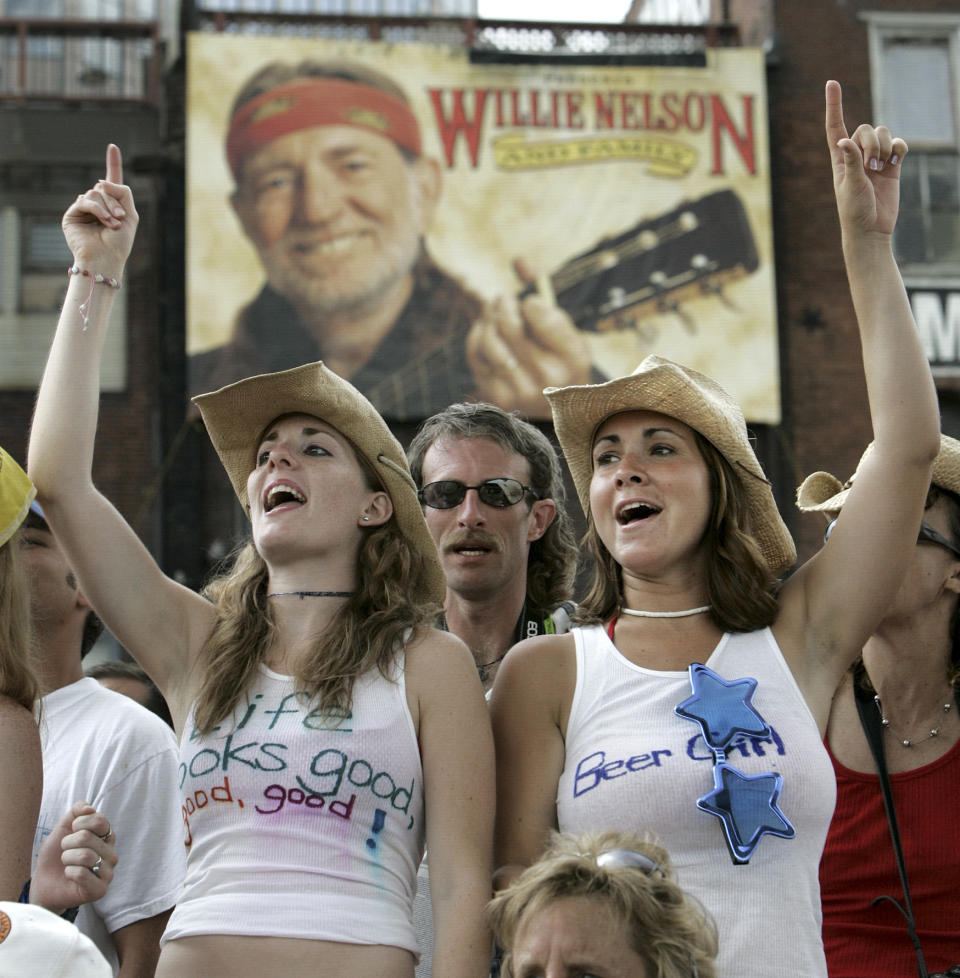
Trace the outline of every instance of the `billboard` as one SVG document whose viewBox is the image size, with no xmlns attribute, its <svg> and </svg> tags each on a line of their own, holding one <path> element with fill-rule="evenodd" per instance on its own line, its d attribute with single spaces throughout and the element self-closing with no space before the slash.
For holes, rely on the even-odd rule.
<svg viewBox="0 0 960 978">
<path fill-rule="evenodd" d="M 550 417 L 541 386 L 592 382 L 629 373 L 649 352 L 668 357 L 712 375 L 737 397 L 752 422 L 777 423 L 780 412 L 764 61 L 758 49 L 709 49 L 704 67 L 638 67 L 472 64 L 466 50 L 433 45 L 193 34 L 188 37 L 187 150 L 187 341 L 193 394 L 256 373 L 321 358 L 365 392 L 388 419 L 420 419 L 458 399 L 480 398 L 533 417 Z"/>
</svg>

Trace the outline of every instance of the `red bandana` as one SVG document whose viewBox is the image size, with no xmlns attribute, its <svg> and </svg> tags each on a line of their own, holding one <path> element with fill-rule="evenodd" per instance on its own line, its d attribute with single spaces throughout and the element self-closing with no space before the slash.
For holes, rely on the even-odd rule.
<svg viewBox="0 0 960 978">
<path fill-rule="evenodd" d="M 421 143 L 418 123 L 408 105 L 400 99 L 386 92 L 368 85 L 344 80 L 323 78 L 319 79 L 300 79 L 270 90 L 242 106 L 231 121 L 226 151 L 229 164 L 235 177 L 244 158 L 269 143 L 289 133 L 316 126 L 335 125 L 355 126 L 385 137 L 418 156 L 421 152 Z"/>
</svg>

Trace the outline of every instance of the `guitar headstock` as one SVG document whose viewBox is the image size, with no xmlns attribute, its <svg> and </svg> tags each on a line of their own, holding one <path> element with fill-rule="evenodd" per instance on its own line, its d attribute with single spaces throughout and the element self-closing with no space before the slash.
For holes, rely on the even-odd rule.
<svg viewBox="0 0 960 978">
<path fill-rule="evenodd" d="M 601 332 L 634 327 L 640 318 L 660 312 L 674 312 L 684 319 L 682 303 L 693 297 L 713 294 L 722 297 L 724 284 L 754 272 L 759 264 L 755 243 L 743 204 L 735 192 L 727 188 L 685 203 L 666 213 L 640 223 L 621 234 L 607 239 L 572 259 L 550 277 L 557 302 L 581 329 Z"/>
</svg>

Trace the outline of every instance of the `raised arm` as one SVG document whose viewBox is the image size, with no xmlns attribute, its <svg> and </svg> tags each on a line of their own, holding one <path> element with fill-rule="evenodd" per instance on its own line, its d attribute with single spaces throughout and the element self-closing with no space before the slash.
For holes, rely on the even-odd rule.
<svg viewBox="0 0 960 978">
<path fill-rule="evenodd" d="M 28 466 L 46 517 L 91 603 L 122 644 L 132 651 L 169 700 L 177 700 L 175 679 L 185 676 L 191 655 L 199 648 L 212 624 L 212 610 L 203 599 L 165 577 L 121 516 L 96 489 L 92 480 L 92 462 L 98 412 L 100 360 L 110 312 L 119 283 L 134 240 L 138 217 L 130 189 L 123 184 L 120 150 L 112 144 L 107 150 L 106 177 L 72 203 L 63 217 L 63 232 L 74 259 L 73 271 L 37 400 L 29 448 Z"/>
<path fill-rule="evenodd" d="M 836 685 L 888 608 L 899 587 L 917 539 L 932 464 L 939 447 L 939 411 L 933 382 L 894 256 L 891 238 L 898 214 L 900 171 L 908 146 L 885 127 L 859 126 L 850 138 L 844 122 L 840 86 L 833 80 L 826 85 L 826 130 L 850 290 L 859 327 L 875 448 L 861 467 L 840 521 L 827 546 L 790 580 L 782 592 L 781 613 L 775 631 L 811 707 L 822 725 Z"/>
</svg>

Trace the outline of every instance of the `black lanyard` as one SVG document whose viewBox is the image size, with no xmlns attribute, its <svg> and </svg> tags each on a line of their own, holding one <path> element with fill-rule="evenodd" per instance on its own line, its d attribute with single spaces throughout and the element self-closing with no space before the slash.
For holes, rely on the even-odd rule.
<svg viewBox="0 0 960 978">
<path fill-rule="evenodd" d="M 853 677 L 854 696 L 861 724 L 878 772 L 880 786 L 903 891 L 905 906 L 891 895 L 882 895 L 871 901 L 874 906 L 884 900 L 891 902 L 905 918 L 909 936 L 916 953 L 919 978 L 928 978 L 929 974 L 925 962 L 920 940 L 916 932 L 916 926 L 890 780 L 886 765 L 881 718 L 874 698 L 865 687 L 866 670 L 861 659 L 855 667 Z"/>
</svg>

